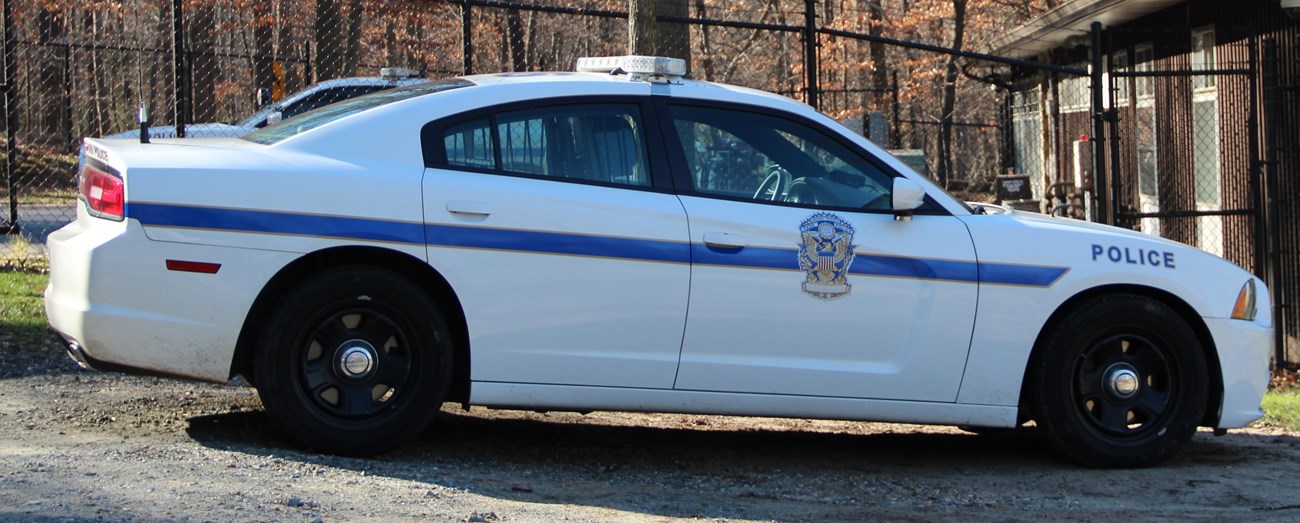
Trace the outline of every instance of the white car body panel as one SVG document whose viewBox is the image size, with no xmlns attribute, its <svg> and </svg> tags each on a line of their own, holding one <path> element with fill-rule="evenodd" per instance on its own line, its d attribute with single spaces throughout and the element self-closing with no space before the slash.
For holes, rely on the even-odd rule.
<svg viewBox="0 0 1300 523">
<path fill-rule="evenodd" d="M 1212 338 L 1224 387 L 1216 427 L 1237 428 L 1259 417 L 1272 341 L 1268 294 L 1262 282 L 1222 259 L 1182 245 L 1120 229 L 1019 213 L 975 214 L 874 145 L 800 103 L 758 91 L 698 82 L 654 86 L 611 75 L 526 73 L 467 77 L 475 86 L 416 97 L 355 114 L 268 146 L 235 139 L 156 140 L 153 144 L 87 138 L 85 154 L 123 173 L 128 214 L 122 222 L 92 217 L 80 203 L 78 220 L 50 236 L 51 278 L 46 304 L 52 326 L 103 363 L 214 381 L 230 379 L 236 345 L 253 302 L 277 273 L 301 257 L 336 247 L 364 246 L 395 251 L 430 265 L 456 291 L 469 333 L 471 404 L 524 408 L 640 410 L 1005 426 L 1014 426 L 1029 357 L 1049 317 L 1071 298 L 1101 287 L 1120 285 L 1171 295 L 1194 312 Z M 854 226 L 856 255 L 960 267 L 967 276 L 951 278 L 919 273 L 850 275 L 852 291 L 840 298 L 820 302 L 802 291 L 803 271 L 795 268 L 754 268 L 708 256 L 711 237 L 795 257 L 801 220 L 822 211 L 620 188 L 424 167 L 420 131 L 426 123 L 466 110 L 516 101 L 648 94 L 768 107 L 817 122 L 924 188 L 943 212 L 896 222 L 891 214 L 828 211 Z M 1239 291 L 1250 280 L 1260 289 L 1256 320 L 1228 319 Z M 217 274 L 168 271 L 168 259 L 220 263 Z M 642 254 L 609 255 L 625 247 Z M 576 238 L 604 246 L 593 251 Z"/>
<path fill-rule="evenodd" d="M 934 402 L 877 400 L 851 398 L 687 391 L 673 391 L 646 389 L 565 386 L 507 383 L 475 383 L 474 404 L 503 408 L 589 411 L 600 410 L 730 415 L 940 424 L 971 426 L 1008 427 L 1015 424 L 1017 408 Z"/>
<path fill-rule="evenodd" d="M 680 203 L 674 195 L 590 186 L 567 186 L 547 181 L 431 169 L 425 175 L 425 197 L 430 263 L 441 270 L 453 288 L 478 289 L 460 296 L 473 341 L 473 381 L 515 382 L 671 389 L 678 362 L 691 275 L 687 257 L 687 223 Z M 633 259 L 604 254 L 644 249 L 659 252 L 664 259 Z M 448 212 L 467 202 L 478 203 L 486 214 Z"/>
<path fill-rule="evenodd" d="M 260 288 L 281 267 L 296 258 L 296 254 L 262 250 L 150 241 L 137 221 L 108 222 L 90 217 L 80 205 L 78 221 L 50 235 L 51 255 L 61 261 L 51 265 L 51 285 L 46 289 L 47 311 L 56 329 L 87 347 L 95 347 L 94 358 L 112 364 L 209 381 L 227 381 L 239 328 Z M 218 274 L 213 275 L 165 270 L 165 260 L 202 260 L 222 264 Z M 140 267 L 134 271 L 122 271 L 121 267 Z"/>
<path fill-rule="evenodd" d="M 974 251 L 965 227 L 956 217 L 919 215 L 909 222 L 896 221 L 892 214 L 832 212 L 853 227 L 856 251 L 851 286 L 839 297 L 820 299 L 801 288 L 806 278 L 798 263 L 801 222 L 818 212 L 808 209 L 682 196 L 690 218 L 695 267 L 692 271 L 690 313 L 676 388 L 690 390 L 954 402 L 970 343 L 978 289 Z M 707 235 L 722 232 L 744 239 L 742 249 L 714 248 L 706 244 Z"/>
<path fill-rule="evenodd" d="M 1131 285 L 1156 289 L 1176 296 L 1204 318 L 1227 318 L 1242 286 L 1253 277 L 1243 271 L 1223 271 L 1228 264 L 1222 259 L 1184 245 L 1132 231 L 1071 220 L 1013 211 L 1007 214 L 977 215 L 965 217 L 983 262 L 1004 262 L 1033 256 L 1036 263 L 1072 268 L 1049 290 L 981 286 L 980 309 L 959 403 L 1007 405 L 1018 404 L 1025 367 L 1043 324 L 1067 299 L 1091 289 L 1114 285 Z M 1271 342 L 1251 346 L 1249 360 L 1267 359 Z M 1253 323 L 1268 328 L 1270 319 L 1262 312 Z M 1093 260 L 1093 245 L 1099 245 L 1104 251 Z M 1172 268 L 1165 266 L 1165 253 L 1171 253 Z M 1112 247 L 1118 250 L 1119 262 L 1112 261 Z M 1120 265 L 1125 272 L 1114 271 Z M 1206 277 L 1217 273 L 1224 277 Z"/>
</svg>

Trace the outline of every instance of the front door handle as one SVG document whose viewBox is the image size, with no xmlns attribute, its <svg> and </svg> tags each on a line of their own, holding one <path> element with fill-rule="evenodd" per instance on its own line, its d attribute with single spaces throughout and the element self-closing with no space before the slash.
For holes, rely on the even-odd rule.
<svg viewBox="0 0 1300 523">
<path fill-rule="evenodd" d="M 446 208 L 447 211 L 454 214 L 478 216 L 485 217 L 491 214 L 491 208 L 487 203 L 478 201 L 458 200 L 447 201 Z"/>
<path fill-rule="evenodd" d="M 743 235 L 734 233 L 716 232 L 708 232 L 703 235 L 704 242 L 707 246 L 722 248 L 741 248 L 746 247 L 747 243 Z"/>
</svg>

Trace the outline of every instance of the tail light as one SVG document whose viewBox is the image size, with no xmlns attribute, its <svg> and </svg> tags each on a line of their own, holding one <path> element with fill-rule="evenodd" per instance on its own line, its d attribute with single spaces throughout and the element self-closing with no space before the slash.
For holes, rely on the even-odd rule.
<svg viewBox="0 0 1300 523">
<path fill-rule="evenodd" d="M 107 169 L 97 167 L 94 162 L 89 161 L 82 165 L 80 176 L 80 195 L 85 200 L 91 215 L 121 221 L 124 217 L 125 203 L 123 179 Z"/>
</svg>

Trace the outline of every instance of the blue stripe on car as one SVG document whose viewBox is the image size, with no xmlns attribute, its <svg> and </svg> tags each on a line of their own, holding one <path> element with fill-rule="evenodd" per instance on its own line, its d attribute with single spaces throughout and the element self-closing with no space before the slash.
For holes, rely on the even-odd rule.
<svg viewBox="0 0 1300 523">
<path fill-rule="evenodd" d="M 662 262 L 799 271 L 798 250 L 748 247 L 734 249 L 679 242 L 477 227 L 428 224 L 347 217 L 145 203 L 128 204 L 127 216 L 147 225 L 153 226 L 326 237 L 464 248 L 504 250 Z M 1065 268 L 874 255 L 858 253 L 848 272 L 859 275 L 1044 287 L 1052 286 L 1069 269 Z"/>
<path fill-rule="evenodd" d="M 687 243 L 612 237 L 502 229 L 429 224 L 425 226 L 427 244 L 454 247 L 508 250 L 584 256 L 629 259 L 648 261 L 690 263 L 690 252 Z"/>
<path fill-rule="evenodd" d="M 146 225 L 312 236 L 319 236 L 414 244 L 421 244 L 424 240 L 423 225 L 418 223 L 303 214 L 145 203 L 128 204 L 126 215 Z"/>
</svg>

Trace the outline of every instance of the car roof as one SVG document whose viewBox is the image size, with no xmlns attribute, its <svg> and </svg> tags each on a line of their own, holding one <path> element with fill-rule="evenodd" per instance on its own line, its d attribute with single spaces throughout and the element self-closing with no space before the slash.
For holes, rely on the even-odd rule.
<svg viewBox="0 0 1300 523">
<path fill-rule="evenodd" d="M 616 85 L 664 86 L 671 90 L 672 99 L 693 99 L 719 101 L 731 101 L 768 107 L 780 107 L 789 111 L 811 114 L 816 113 L 815 109 L 794 99 L 753 88 L 683 78 L 677 79 L 667 86 L 629 79 L 627 74 L 557 72 L 524 72 L 518 73 L 474 74 L 461 77 L 482 87 L 527 85 L 569 87 L 575 95 L 597 95 L 607 92 L 626 92 L 609 86 Z"/>
</svg>

